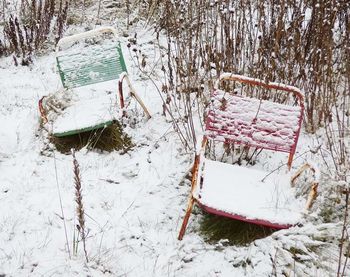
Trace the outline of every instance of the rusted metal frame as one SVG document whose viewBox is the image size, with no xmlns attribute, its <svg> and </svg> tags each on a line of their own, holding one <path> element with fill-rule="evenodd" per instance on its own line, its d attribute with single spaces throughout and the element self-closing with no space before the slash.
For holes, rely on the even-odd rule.
<svg viewBox="0 0 350 277">
<path fill-rule="evenodd" d="M 265 82 L 262 80 L 250 78 L 243 76 L 233 74 L 229 75 L 224 75 L 223 73 L 222 77 L 221 75 L 218 82 L 225 80 L 238 81 L 238 82 L 250 84 L 250 85 L 261 86 L 268 89 L 273 89 L 280 90 L 293 93 L 298 99 L 299 101 L 299 105 L 302 106 L 304 102 L 304 97 L 300 90 L 295 87 L 285 85 L 271 82 Z"/>
<path fill-rule="evenodd" d="M 204 153 L 207 142 L 207 138 L 208 137 L 204 136 L 202 142 L 200 152 L 196 153 L 194 163 L 191 172 L 192 172 L 191 189 L 187 207 L 185 215 L 179 232 L 178 239 L 178 240 L 182 240 L 183 237 L 185 233 L 188 223 L 193 207 L 196 202 L 196 200 L 193 195 L 193 193 L 198 183 L 198 178 L 200 178 L 199 174 L 200 170 L 201 159 L 205 158 L 204 157 Z"/>
<path fill-rule="evenodd" d="M 47 115 L 45 110 L 43 106 L 43 101 L 46 96 L 43 96 L 39 101 L 38 103 L 39 109 L 40 114 L 44 124 L 46 124 L 48 121 Z"/>
<path fill-rule="evenodd" d="M 316 199 L 317 195 L 317 191 L 319 183 L 319 180 L 318 180 L 315 175 L 315 179 L 311 184 L 311 189 L 308 195 L 308 197 L 306 202 L 305 209 L 308 210 L 312 207 L 313 201 Z M 305 170 L 309 169 L 315 174 L 316 174 L 316 170 L 311 164 L 307 163 L 306 163 L 302 166 L 301 166 L 293 176 L 291 179 L 291 186 L 294 187 L 295 185 L 295 181 Z"/>
<path fill-rule="evenodd" d="M 270 222 L 266 220 L 258 219 L 251 219 L 244 216 L 227 212 L 203 205 L 202 203 L 198 202 L 198 205 L 205 211 L 212 214 L 229 218 L 235 220 L 237 220 L 247 222 L 252 224 L 261 225 L 269 228 L 278 229 L 287 229 L 293 226 L 292 224 L 281 224 Z"/>
<path fill-rule="evenodd" d="M 122 85 L 124 80 L 126 80 L 127 83 L 130 91 L 130 95 L 134 97 L 135 99 L 140 105 L 144 111 L 148 119 L 152 117 L 151 116 L 148 110 L 141 99 L 137 94 L 135 90 L 131 84 L 130 80 L 126 72 L 123 72 L 120 76 L 118 84 L 119 91 L 120 105 L 121 108 L 123 112 L 123 116 L 127 115 L 125 113 L 124 107 L 125 109 L 125 102 L 123 93 L 123 89 Z"/>
</svg>

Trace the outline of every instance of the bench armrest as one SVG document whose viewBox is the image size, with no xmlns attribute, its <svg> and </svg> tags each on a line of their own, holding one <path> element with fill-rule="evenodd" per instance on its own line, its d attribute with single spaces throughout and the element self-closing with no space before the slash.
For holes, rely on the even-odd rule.
<svg viewBox="0 0 350 277">
<path fill-rule="evenodd" d="M 224 80 L 239 81 L 237 82 L 246 83 L 251 85 L 260 86 L 269 89 L 274 89 L 283 91 L 291 93 L 298 98 L 300 107 L 304 107 L 304 95 L 302 91 L 297 88 L 293 86 L 286 85 L 281 83 L 271 82 L 266 82 L 262 80 L 248 77 L 231 73 L 223 73 L 215 83 L 214 88 L 218 89 L 220 82 Z"/>
</svg>

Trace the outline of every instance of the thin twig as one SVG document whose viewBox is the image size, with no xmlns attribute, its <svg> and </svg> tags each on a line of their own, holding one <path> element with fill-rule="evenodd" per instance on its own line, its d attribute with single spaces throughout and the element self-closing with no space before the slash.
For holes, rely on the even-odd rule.
<svg viewBox="0 0 350 277">
<path fill-rule="evenodd" d="M 343 249 L 344 245 L 345 234 L 347 226 L 348 211 L 349 197 L 349 190 L 346 190 L 345 193 L 346 194 L 345 199 L 345 203 L 344 218 L 342 232 L 340 244 L 339 254 L 338 265 L 337 273 L 337 277 L 342 276 L 344 274 L 340 275 L 342 257 L 343 253 Z M 346 265 L 344 262 L 344 268 L 343 272 L 344 272 Z"/>
<path fill-rule="evenodd" d="M 63 208 L 61 195 L 60 188 L 58 180 L 58 176 L 57 169 L 56 160 L 55 151 L 53 151 L 54 161 L 55 175 L 56 183 L 59 199 L 61 212 L 61 216 L 63 221 L 64 227 L 65 236 L 66 240 L 67 250 L 69 257 L 70 260 L 71 258 L 71 254 L 68 240 L 67 227 L 66 229 L 65 217 Z"/>
</svg>

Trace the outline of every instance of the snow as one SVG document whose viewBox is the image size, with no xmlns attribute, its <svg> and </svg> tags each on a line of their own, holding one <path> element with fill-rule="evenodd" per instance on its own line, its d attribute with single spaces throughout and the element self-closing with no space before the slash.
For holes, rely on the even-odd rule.
<svg viewBox="0 0 350 277">
<path fill-rule="evenodd" d="M 192 155 L 184 151 L 169 121 L 162 115 L 162 103 L 153 83 L 137 69 L 124 41 L 122 47 L 130 75 L 136 90 L 152 113 L 152 118 L 146 122 L 141 117 L 134 127 L 126 126 L 125 130 L 131 137 L 136 146 L 124 155 L 118 152 L 104 153 L 83 149 L 75 153 L 81 169 L 83 199 L 86 216 L 86 226 L 88 230 L 87 247 L 90 262 L 86 264 L 80 242 L 77 254 L 69 258 L 63 222 L 67 225 L 68 245 L 72 248 L 73 234 L 76 230 L 76 222 L 72 160 L 71 156 L 61 154 L 48 142 L 48 133 L 40 126 L 38 101 L 42 96 L 56 93 L 62 86 L 55 68 L 54 52 L 36 59 L 31 67 L 14 67 L 12 57 L 0 58 L 0 172 L 0 275 L 11 276 L 212 276 L 270 276 L 275 269 L 277 276 L 287 275 L 310 276 L 335 275 L 337 262 L 338 242 L 341 226 L 334 224 L 321 224 L 317 221 L 277 232 L 270 236 L 253 242 L 246 246 L 226 246 L 224 242 L 208 243 L 199 232 L 199 215 L 192 215 L 184 240 L 179 243 L 177 236 L 190 190 L 188 182 L 181 183 L 192 163 Z M 146 52 L 155 83 L 161 87 L 162 72 L 153 72 L 161 65 L 156 63 L 161 55 L 154 49 L 153 31 L 143 26 L 137 30 L 139 43 Z M 71 95 L 72 101 L 85 101 L 97 97 L 116 98 L 116 86 L 101 82 L 96 90 L 82 88 Z M 280 162 L 281 153 L 273 154 L 261 155 L 260 163 L 255 166 L 272 168 Z M 307 136 L 301 136 L 297 154 L 303 153 L 309 144 Z M 292 249 L 298 247 L 306 253 L 302 256 L 293 253 Z M 61 194 L 64 219 L 61 213 L 58 188 Z M 132 101 L 128 109 L 137 110 L 136 101 Z M 219 179 L 225 176 L 211 176 Z"/>
<path fill-rule="evenodd" d="M 224 163 L 205 159 L 203 171 L 200 176 L 203 176 L 203 184 L 198 186 L 195 194 L 198 201 L 204 205 L 230 214 L 242 216 L 248 219 L 253 219 L 261 220 L 282 225 L 295 225 L 300 221 L 305 204 L 305 202 L 295 198 L 295 192 L 290 183 L 291 178 L 291 174 L 275 173 L 269 174 L 269 172 Z"/>
<path fill-rule="evenodd" d="M 79 101 L 73 104 L 64 110 L 56 119 L 52 124 L 52 133 L 56 135 L 75 130 L 78 130 L 99 125 L 111 121 L 116 120 L 118 117 L 120 109 L 118 108 L 116 99 L 116 95 L 107 95 L 107 96 L 89 99 L 87 100 Z"/>
<path fill-rule="evenodd" d="M 56 49 L 56 54 L 59 50 L 59 48 L 73 43 L 77 41 L 80 41 L 84 39 L 93 37 L 97 36 L 101 34 L 110 32 L 113 33 L 114 37 L 118 38 L 118 34 L 115 28 L 106 26 L 107 27 L 99 27 L 95 29 L 77 34 L 76 34 L 62 38 L 57 44 Z"/>
</svg>

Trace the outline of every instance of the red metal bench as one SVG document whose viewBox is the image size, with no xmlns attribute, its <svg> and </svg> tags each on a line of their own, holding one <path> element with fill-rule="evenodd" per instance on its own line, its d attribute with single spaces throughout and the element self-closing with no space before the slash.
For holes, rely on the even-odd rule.
<svg viewBox="0 0 350 277">
<path fill-rule="evenodd" d="M 284 152 L 289 154 L 287 165 L 289 171 L 295 153 L 301 127 L 304 109 L 304 97 L 301 91 L 295 87 L 271 82 L 267 83 L 260 80 L 224 72 L 220 77 L 215 86 L 206 120 L 205 131 L 200 150 L 196 153 L 195 161 L 192 170 L 192 186 L 187 211 L 179 235 L 179 240 L 183 237 L 194 203 L 196 203 L 207 212 L 253 223 L 281 229 L 294 225 L 299 221 L 305 206 L 300 199 L 295 198 L 293 187 L 294 180 L 300 175 L 301 171 L 294 175 L 268 172 L 210 160 L 205 158 L 204 153 L 208 141 L 239 144 L 262 149 Z M 228 80 L 260 87 L 269 90 L 273 89 L 291 94 L 295 105 L 282 104 L 266 100 L 229 93 L 219 89 L 219 83 L 224 80 Z M 312 188 L 306 205 L 306 209 L 310 208 L 312 202 L 316 195 L 318 180 L 312 182 Z M 303 170 L 310 166 L 313 171 L 316 170 L 309 165 L 302 168 Z"/>
</svg>

